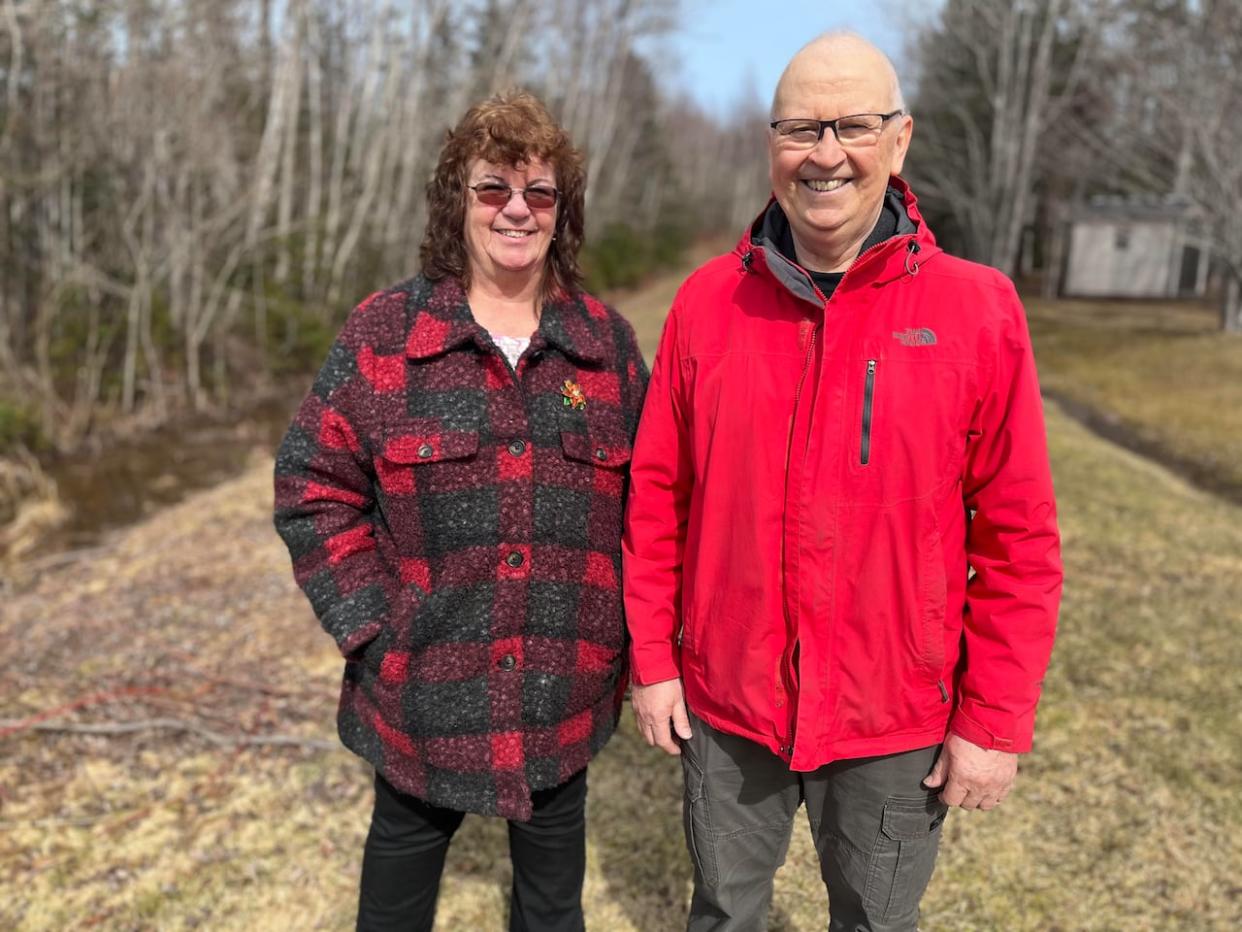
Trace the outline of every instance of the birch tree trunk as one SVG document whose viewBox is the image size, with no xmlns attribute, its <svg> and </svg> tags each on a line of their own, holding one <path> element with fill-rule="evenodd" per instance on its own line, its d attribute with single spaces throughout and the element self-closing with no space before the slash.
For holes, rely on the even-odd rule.
<svg viewBox="0 0 1242 932">
<path fill-rule="evenodd" d="M 307 87 L 308 119 L 306 200 L 304 210 L 305 238 L 303 248 L 302 279 L 302 295 L 306 299 L 318 294 L 316 280 L 319 261 L 319 241 L 323 188 L 324 119 L 323 114 L 323 53 L 318 15 L 313 11 L 307 14 Z"/>
<path fill-rule="evenodd" d="M 276 282 L 282 286 L 287 284 L 290 275 L 291 261 L 290 257 L 294 190 L 297 174 L 297 156 L 302 94 L 302 78 L 306 69 L 304 40 L 306 11 L 304 0 L 292 0 L 285 14 L 291 19 L 290 27 L 293 33 L 292 47 L 289 53 L 290 64 L 288 116 L 285 120 L 279 175 L 280 182 L 277 204 L 276 237 L 276 258 L 273 276 Z"/>
</svg>

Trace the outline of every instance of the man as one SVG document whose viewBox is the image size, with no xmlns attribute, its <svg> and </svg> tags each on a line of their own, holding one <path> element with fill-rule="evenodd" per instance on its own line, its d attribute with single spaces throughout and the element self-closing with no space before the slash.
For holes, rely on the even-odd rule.
<svg viewBox="0 0 1242 932">
<path fill-rule="evenodd" d="M 623 557 L 636 718 L 645 740 L 683 758 L 686 837 L 696 872 L 690 929 L 764 929 L 774 873 L 784 859 L 795 812 L 804 799 L 830 900 L 830 929 L 913 930 L 936 856 L 941 822 L 949 806 L 991 810 L 1011 791 L 1019 753 L 1029 750 L 1040 683 L 1050 655 L 1062 577 L 1038 385 L 1024 315 L 1011 283 L 998 272 L 949 256 L 936 246 L 900 173 L 913 130 L 892 64 L 856 35 L 830 34 L 810 43 L 788 64 L 774 96 L 769 144 L 773 199 L 731 254 L 716 258 L 691 275 L 676 297 L 662 337 L 635 448 Z"/>
</svg>

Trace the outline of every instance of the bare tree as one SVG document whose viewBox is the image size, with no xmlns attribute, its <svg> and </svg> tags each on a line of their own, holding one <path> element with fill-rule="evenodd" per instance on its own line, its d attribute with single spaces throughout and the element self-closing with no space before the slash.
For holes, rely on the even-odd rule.
<svg viewBox="0 0 1242 932">
<path fill-rule="evenodd" d="M 1016 271 L 1023 229 L 1033 221 L 1035 189 L 1041 175 L 1043 149 L 1049 127 L 1069 108 L 1096 46 L 1097 30 L 1085 27 L 1099 11 L 1082 0 L 948 0 L 938 23 L 919 40 L 916 50 L 920 72 L 914 113 L 919 121 L 918 150 L 909 170 L 920 191 L 954 219 L 956 229 L 971 257 L 997 267 L 1011 275 Z"/>
<path fill-rule="evenodd" d="M 1242 131 L 1236 115 L 1242 111 L 1242 7 L 1231 0 L 1205 0 L 1186 9 L 1190 16 L 1179 31 L 1184 55 L 1175 85 L 1164 88 L 1162 114 L 1176 129 L 1173 189 L 1191 200 L 1203 219 L 1209 243 L 1226 270 L 1222 300 L 1222 330 L 1242 334 Z"/>
<path fill-rule="evenodd" d="M 1242 132 L 1232 115 L 1242 109 L 1242 6 L 1220 0 L 1133 0 L 1116 8 L 1103 31 L 1102 54 L 1092 71 L 1089 94 L 1081 94 L 1074 118 L 1066 121 L 1055 139 L 1057 157 L 1045 171 L 1063 179 L 1053 192 L 1077 201 L 1086 192 L 1155 194 L 1189 204 L 1206 246 L 1223 272 L 1222 328 L 1231 332 L 1242 331 L 1242 217 L 1237 206 L 1242 203 Z"/>
<path fill-rule="evenodd" d="M 618 221 L 645 233 L 674 217 L 700 223 L 743 201 L 752 212 L 764 196 L 739 185 L 736 159 L 754 163 L 733 128 L 667 98 L 642 46 L 674 28 L 678 4 L 651 0 L 417 0 L 112 0 L 104 5 L 68 0 L 0 0 L 0 402 L 36 409 L 47 437 L 65 449 L 112 419 L 159 421 L 181 410 L 218 408 L 264 380 L 286 353 L 321 354 L 310 339 L 356 295 L 411 272 L 424 218 L 423 188 L 446 129 L 475 97 L 502 86 L 523 84 L 547 99 L 589 158 L 592 232 Z"/>
</svg>

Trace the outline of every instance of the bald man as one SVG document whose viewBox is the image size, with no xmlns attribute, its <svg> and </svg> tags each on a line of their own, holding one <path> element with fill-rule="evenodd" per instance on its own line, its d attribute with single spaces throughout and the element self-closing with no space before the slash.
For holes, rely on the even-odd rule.
<svg viewBox="0 0 1242 932">
<path fill-rule="evenodd" d="M 827 891 L 832 930 L 912 930 L 933 869 L 943 820 L 949 807 L 987 810 L 1001 804 L 1014 782 L 1018 754 L 1030 750 L 1039 689 L 1052 647 L 1062 574 L 1039 391 L 1024 314 L 1012 284 L 998 272 L 940 251 L 900 175 L 914 130 L 893 67 L 881 52 L 857 36 L 834 34 L 812 41 L 789 62 L 774 96 L 768 137 L 772 199 L 732 252 L 708 262 L 686 281 L 674 301 L 660 344 L 633 455 L 623 563 L 636 721 L 647 742 L 681 757 L 685 779 L 684 824 L 695 877 L 689 929 L 765 930 L 774 874 L 784 859 L 796 810 L 805 801 Z"/>
</svg>

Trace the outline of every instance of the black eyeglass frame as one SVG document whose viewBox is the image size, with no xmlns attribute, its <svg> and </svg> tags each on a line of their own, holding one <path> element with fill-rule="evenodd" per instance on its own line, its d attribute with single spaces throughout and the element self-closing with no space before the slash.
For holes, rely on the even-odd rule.
<svg viewBox="0 0 1242 932">
<path fill-rule="evenodd" d="M 905 109 L 898 109 L 886 114 L 876 113 L 864 113 L 847 115 L 831 120 L 815 120 L 811 118 L 788 118 L 769 122 L 770 129 L 777 130 L 780 124 L 793 122 L 810 124 L 811 123 L 818 123 L 818 133 L 814 145 L 818 145 L 822 140 L 825 130 L 831 128 L 838 144 L 847 145 L 841 141 L 838 129 L 838 122 L 870 116 L 877 116 L 881 118 L 881 123 L 876 133 L 882 132 L 888 121 L 905 113 Z"/>
<path fill-rule="evenodd" d="M 543 184 L 537 184 L 519 188 L 500 181 L 489 180 L 466 186 L 482 199 L 479 194 L 479 187 L 488 187 L 498 190 L 504 189 L 509 192 L 503 205 L 491 205 L 503 207 L 508 205 L 515 193 L 521 192 L 524 200 L 530 209 L 551 209 L 558 205 L 562 191 L 554 186 Z M 552 192 L 552 204 L 542 207 L 532 206 L 527 198 L 527 193 L 530 189 L 541 193 Z"/>
</svg>

